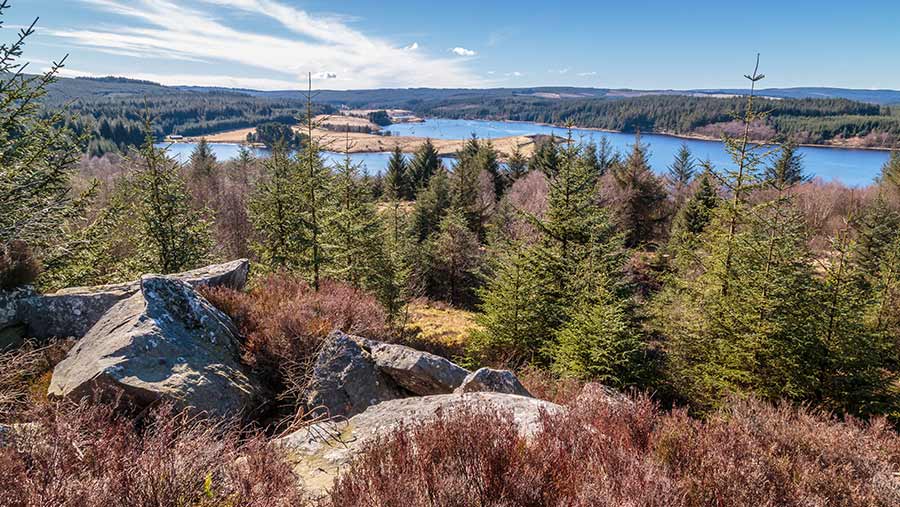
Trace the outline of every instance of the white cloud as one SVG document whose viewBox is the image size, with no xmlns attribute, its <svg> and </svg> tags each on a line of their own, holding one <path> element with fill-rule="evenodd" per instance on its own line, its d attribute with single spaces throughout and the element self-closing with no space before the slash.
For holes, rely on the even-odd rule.
<svg viewBox="0 0 900 507">
<path fill-rule="evenodd" d="M 564 68 L 562 69 L 552 69 L 548 70 L 549 73 L 562 74 L 566 74 L 568 73 L 570 69 L 568 68 Z"/>
<path fill-rule="evenodd" d="M 513 71 L 505 74 L 504 75 L 508 77 L 522 77 L 524 74 L 521 72 L 517 71 Z"/>
<path fill-rule="evenodd" d="M 340 84 L 335 88 L 357 88 L 422 86 L 473 87 L 484 83 L 461 60 L 427 55 L 421 51 L 411 51 L 381 38 L 371 37 L 347 25 L 346 20 L 314 15 L 274 0 L 79 0 L 98 9 L 131 19 L 114 25 L 69 28 L 51 33 L 57 37 L 106 53 L 145 59 L 190 61 L 228 69 L 229 73 L 262 76 L 249 78 L 274 84 L 296 83 L 292 88 L 303 87 L 308 72 Z M 223 9 L 234 9 L 279 23 L 291 35 L 276 35 L 228 25 L 221 16 Z M 218 76 L 206 76 L 218 80 Z"/>
<path fill-rule="evenodd" d="M 597 74 L 597 72 L 593 71 L 589 72 L 582 72 L 577 74 L 578 76 L 583 77 L 592 76 L 596 76 Z"/>
<path fill-rule="evenodd" d="M 468 49 L 461 47 L 456 47 L 449 50 L 453 53 L 458 56 L 469 57 L 477 55 L 476 51 Z"/>
<path fill-rule="evenodd" d="M 414 51 L 419 49 L 419 46 L 417 42 L 413 42 L 411 45 L 404 47 L 404 50 L 410 51 Z"/>
</svg>

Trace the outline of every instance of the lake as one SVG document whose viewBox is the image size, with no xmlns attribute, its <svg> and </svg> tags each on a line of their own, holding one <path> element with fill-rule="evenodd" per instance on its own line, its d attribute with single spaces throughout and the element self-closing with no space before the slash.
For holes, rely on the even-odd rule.
<svg viewBox="0 0 900 507">
<path fill-rule="evenodd" d="M 838 180 L 848 185 L 859 186 L 871 183 L 880 173 L 881 168 L 890 155 L 884 151 L 815 147 L 802 147 L 798 150 L 803 156 L 803 166 L 808 173 L 826 180 Z M 396 135 L 404 135 L 442 139 L 463 139 L 475 134 L 480 138 L 495 138 L 519 135 L 547 134 L 566 135 L 566 129 L 533 123 L 442 119 L 429 119 L 421 123 L 404 123 L 391 125 L 384 129 Z M 722 143 L 717 141 L 688 140 L 666 135 L 642 134 L 642 141 L 649 146 L 651 165 L 656 172 L 663 173 L 670 164 L 682 143 L 686 143 L 697 160 L 710 160 L 716 167 L 727 167 L 731 162 Z M 583 142 L 596 141 L 605 136 L 614 148 L 624 152 L 629 151 L 634 142 L 634 134 L 600 132 L 594 130 L 574 129 L 573 136 Z M 386 167 L 390 153 L 361 153 L 351 155 L 355 161 L 364 164 L 370 174 L 380 173 Z M 237 157 L 239 146 L 232 144 L 210 144 L 220 161 Z M 195 146 L 189 143 L 172 144 L 169 153 L 185 161 Z M 343 159 L 343 155 L 338 153 L 326 153 L 326 159 L 335 162 Z M 266 155 L 266 150 L 257 149 L 257 155 Z"/>
</svg>

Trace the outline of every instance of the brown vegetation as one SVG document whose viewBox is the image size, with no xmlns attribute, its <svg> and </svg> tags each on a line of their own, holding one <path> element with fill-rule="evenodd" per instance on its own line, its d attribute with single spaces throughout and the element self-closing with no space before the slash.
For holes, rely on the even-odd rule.
<svg viewBox="0 0 900 507">
<path fill-rule="evenodd" d="M 404 428 L 368 447 L 368 452 L 338 483 L 330 499 L 336 505 L 397 506 L 625 506 L 809 506 L 813 505 L 890 506 L 900 503 L 900 438 L 879 419 L 867 425 L 853 420 L 842 423 L 823 415 L 785 405 L 774 407 L 754 401 L 736 401 L 732 408 L 704 421 L 694 420 L 681 411 L 663 413 L 646 397 L 612 401 L 603 390 L 589 388 L 565 416 L 544 417 L 543 428 L 531 439 L 518 435 L 511 421 L 512 415 L 471 411 L 442 415 L 432 423 Z"/>
<path fill-rule="evenodd" d="M 48 406 L 32 412 L 30 424 L 10 432 L 0 450 L 0 467 L 4 472 L 0 493 L 0 505 L 11 507 L 83 507 L 125 505 L 137 507 L 290 506 L 304 505 L 290 468 L 275 449 L 258 436 L 242 437 L 239 432 L 225 425 L 192 419 L 163 407 L 146 417 L 138 429 L 132 421 L 116 415 L 112 406 L 84 404 L 80 406 Z"/>
</svg>

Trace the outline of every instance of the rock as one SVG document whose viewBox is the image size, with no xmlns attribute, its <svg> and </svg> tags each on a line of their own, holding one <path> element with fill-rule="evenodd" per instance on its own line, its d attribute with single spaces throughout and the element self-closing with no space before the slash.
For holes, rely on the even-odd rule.
<svg viewBox="0 0 900 507">
<path fill-rule="evenodd" d="M 470 372 L 465 369 L 442 357 L 400 345 L 381 343 L 372 347 L 371 353 L 377 367 L 404 388 L 413 393 L 419 395 L 449 394 L 460 385 Z"/>
<path fill-rule="evenodd" d="M 455 392 L 460 393 L 483 392 L 492 392 L 510 394 L 529 397 L 532 396 L 519 381 L 513 372 L 506 370 L 498 370 L 487 368 L 482 368 L 470 374 L 469 374 Z"/>
<path fill-rule="evenodd" d="M 49 391 L 50 396 L 78 399 L 98 393 L 106 394 L 113 388 L 122 390 L 125 397 L 141 408 L 161 401 L 171 401 L 178 407 L 217 416 L 235 414 L 252 409 L 260 390 L 240 365 L 237 332 L 229 318 L 194 291 L 188 283 L 169 277 L 147 275 L 141 279 L 139 292 L 113 306 L 69 352 L 66 358 L 54 368 Z"/>
<path fill-rule="evenodd" d="M 122 284 L 87 287 L 66 288 L 50 295 L 34 295 L 23 300 L 20 309 L 20 321 L 27 323 L 27 335 L 33 338 L 44 339 L 55 337 L 82 337 L 116 304 L 131 297 L 140 290 L 141 282 L 135 281 Z M 245 286 L 249 272 L 249 260 L 241 259 L 227 263 L 211 266 L 164 277 L 183 281 L 194 287 L 205 286 L 222 286 L 240 290 Z M 3 302 L 0 298 L 0 315 L 2 315 Z"/>
<path fill-rule="evenodd" d="M 30 285 L 10 290 L 0 290 L 0 351 L 19 346 L 23 342 L 26 333 L 25 316 L 25 302 L 37 296 L 33 289 Z"/>
<path fill-rule="evenodd" d="M 340 416 L 349 417 L 359 413 L 381 402 L 401 398 L 408 395 L 392 379 L 377 369 L 370 353 L 364 349 L 356 338 L 336 330 L 330 335 L 317 357 L 307 399 L 307 405 L 317 413 L 333 417 Z"/>
<path fill-rule="evenodd" d="M 425 422 L 434 419 L 439 412 L 446 414 L 461 409 L 487 410 L 491 412 L 506 411 L 511 413 L 520 434 L 530 436 L 539 430 L 542 410 L 552 413 L 564 410 L 561 406 L 541 400 L 498 393 L 471 393 L 467 394 L 450 394 L 408 398 L 383 402 L 373 406 L 346 421 L 338 422 L 333 421 L 311 425 L 275 441 L 285 449 L 303 489 L 312 497 L 321 497 L 327 492 L 340 472 L 374 439 L 387 434 L 402 424 L 406 425 Z"/>
<path fill-rule="evenodd" d="M 614 406 L 632 405 L 635 403 L 630 398 L 621 392 L 615 389 L 596 382 L 592 382 L 584 385 L 581 391 L 576 398 L 575 403 L 577 405 L 605 403 Z"/>
</svg>

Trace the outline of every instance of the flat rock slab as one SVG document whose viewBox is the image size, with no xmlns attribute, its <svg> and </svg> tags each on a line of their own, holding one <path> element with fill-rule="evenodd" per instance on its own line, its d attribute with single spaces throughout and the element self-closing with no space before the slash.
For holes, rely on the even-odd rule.
<svg viewBox="0 0 900 507">
<path fill-rule="evenodd" d="M 28 337 L 43 339 L 55 337 L 66 337 L 81 338 L 115 305 L 139 292 L 141 288 L 141 281 L 134 281 L 129 283 L 88 287 L 67 288 L 52 294 L 44 295 L 33 294 L 30 298 L 21 300 L 17 309 L 17 321 L 25 323 Z M 238 290 L 244 289 L 249 272 L 249 262 L 246 258 L 222 264 L 214 265 L 182 273 L 160 276 L 164 278 L 183 281 L 193 287 L 206 286 L 223 286 Z M 0 299 L 0 316 L 3 312 L 3 303 Z"/>
<path fill-rule="evenodd" d="M 503 411 L 510 412 L 520 434 L 527 436 L 533 435 L 540 429 L 542 410 L 552 414 L 564 410 L 562 406 L 533 398 L 497 393 L 472 393 L 468 394 L 450 394 L 407 398 L 382 402 L 345 421 L 318 423 L 275 441 L 285 449 L 304 490 L 312 497 L 323 497 L 332 486 L 335 479 L 368 444 L 376 438 L 388 434 L 400 426 L 426 422 L 435 419 L 439 413 L 448 414 L 461 409 L 487 410 L 492 412 Z"/>
<path fill-rule="evenodd" d="M 141 280 L 138 293 L 115 304 L 75 346 L 54 370 L 49 390 L 51 396 L 75 399 L 121 390 L 128 399 L 141 408 L 160 401 L 171 401 L 178 407 L 217 416 L 234 415 L 253 408 L 260 389 L 239 364 L 239 344 L 236 331 L 230 319 L 193 290 L 189 284 L 174 278 L 148 275 Z"/>
<path fill-rule="evenodd" d="M 372 346 L 371 353 L 377 367 L 410 392 L 421 396 L 452 393 L 463 381 L 470 372 L 465 369 L 442 357 L 400 345 L 383 343 Z"/>
</svg>

